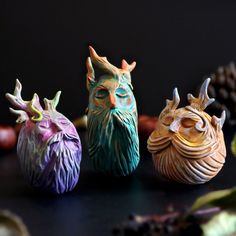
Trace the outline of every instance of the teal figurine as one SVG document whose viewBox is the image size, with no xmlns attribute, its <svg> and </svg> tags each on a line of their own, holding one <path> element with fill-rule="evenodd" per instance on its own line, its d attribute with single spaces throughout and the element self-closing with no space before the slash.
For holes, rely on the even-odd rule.
<svg viewBox="0 0 236 236">
<path fill-rule="evenodd" d="M 89 47 L 90 55 L 87 59 L 87 88 L 89 92 L 88 119 L 88 142 L 89 154 L 93 162 L 95 169 L 106 174 L 117 176 L 126 176 L 131 174 L 136 168 L 140 160 L 139 151 L 139 142 L 137 128 L 137 109 L 131 81 L 131 71 L 136 67 L 136 61 L 129 65 L 124 59 L 120 69 L 108 62 L 107 57 L 100 57 L 92 47 Z M 95 78 L 95 74 L 93 64 L 102 74 L 99 78 Z"/>
</svg>

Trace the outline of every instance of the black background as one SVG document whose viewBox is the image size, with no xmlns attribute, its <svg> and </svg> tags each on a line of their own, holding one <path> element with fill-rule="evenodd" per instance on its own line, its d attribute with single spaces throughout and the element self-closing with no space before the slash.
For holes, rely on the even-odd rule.
<svg viewBox="0 0 236 236">
<path fill-rule="evenodd" d="M 14 121 L 14 117 L 7 112 L 9 104 L 4 97 L 4 93 L 13 91 L 15 84 L 15 79 L 19 78 L 23 85 L 23 95 L 24 100 L 31 99 L 34 92 L 38 93 L 41 99 L 45 97 L 52 98 L 58 89 L 63 91 L 58 110 L 65 114 L 68 118 L 73 119 L 82 114 L 87 106 L 88 96 L 85 85 L 85 61 L 88 54 L 88 45 L 93 45 L 99 54 L 107 57 L 115 65 L 119 66 L 123 57 L 129 62 L 137 61 L 137 66 L 132 75 L 139 112 L 158 115 L 164 104 L 164 100 L 171 96 L 174 87 L 178 87 L 182 100 L 186 103 L 186 94 L 193 91 L 201 81 L 203 77 L 215 71 L 219 65 L 227 64 L 231 61 L 236 61 L 236 51 L 235 47 L 236 39 L 235 27 L 236 23 L 236 2 L 232 0 L 222 1 L 163 1 L 156 0 L 150 1 L 90 1 L 84 0 L 50 1 L 38 0 L 32 1 L 0 0 L 0 26 L 1 31 L 0 56 L 0 88 L 1 122 L 10 123 Z"/>
</svg>

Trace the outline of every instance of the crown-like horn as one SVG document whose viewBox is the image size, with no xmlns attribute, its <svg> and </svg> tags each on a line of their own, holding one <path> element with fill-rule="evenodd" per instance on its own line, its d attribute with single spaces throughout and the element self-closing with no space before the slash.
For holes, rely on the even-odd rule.
<svg viewBox="0 0 236 236">
<path fill-rule="evenodd" d="M 224 111 L 223 110 L 220 118 L 219 118 L 215 116 L 212 117 L 212 124 L 216 126 L 218 130 L 221 130 L 225 121 L 226 117 L 226 112 Z"/>
<path fill-rule="evenodd" d="M 56 108 L 58 104 L 60 99 L 61 91 L 58 91 L 55 96 L 52 100 L 48 100 L 47 98 L 44 98 L 45 110 L 56 110 Z"/>
<path fill-rule="evenodd" d="M 200 90 L 198 98 L 195 98 L 192 94 L 188 94 L 188 96 L 187 97 L 191 107 L 196 109 L 198 110 L 202 110 L 202 111 L 208 106 L 216 100 L 213 98 L 209 98 L 208 94 L 207 93 L 208 86 L 210 82 L 211 79 L 209 78 L 207 78 L 202 85 L 200 89 Z"/>
<path fill-rule="evenodd" d="M 94 64 L 99 68 L 110 74 L 115 75 L 119 74 L 119 69 L 113 65 L 108 61 L 106 57 L 103 57 L 99 56 L 93 48 L 94 47 L 89 46 L 90 56 L 93 64 Z"/>
<path fill-rule="evenodd" d="M 169 111 L 173 111 L 176 110 L 180 102 L 180 99 L 177 88 L 176 87 L 173 91 L 173 99 L 171 100 L 167 99 L 166 102 L 166 106 L 161 113 L 160 117 L 161 116 L 164 116 L 165 114 L 171 112 Z"/>
<path fill-rule="evenodd" d="M 35 93 L 32 100 L 30 101 L 24 101 L 21 96 L 22 86 L 18 79 L 16 79 L 16 83 L 15 88 L 13 95 L 9 93 L 6 93 L 6 97 L 11 104 L 17 108 L 21 109 L 19 110 L 15 110 L 11 108 L 10 109 L 11 112 L 19 116 L 17 120 L 16 121 L 17 123 L 21 123 L 29 119 L 30 116 L 32 121 L 38 121 L 42 119 L 42 112 L 43 110 L 39 102 L 39 98 L 37 94 Z"/>
<path fill-rule="evenodd" d="M 124 70 L 129 71 L 127 72 L 132 72 L 133 70 L 136 66 L 136 62 L 135 61 L 130 64 L 129 65 L 125 59 L 122 60 L 121 68 Z"/>
<path fill-rule="evenodd" d="M 87 78 L 86 83 L 87 88 L 89 91 L 91 84 L 92 86 L 95 82 L 95 74 L 92 64 L 91 59 L 89 56 L 86 61 L 87 73 L 86 80 Z"/>
</svg>

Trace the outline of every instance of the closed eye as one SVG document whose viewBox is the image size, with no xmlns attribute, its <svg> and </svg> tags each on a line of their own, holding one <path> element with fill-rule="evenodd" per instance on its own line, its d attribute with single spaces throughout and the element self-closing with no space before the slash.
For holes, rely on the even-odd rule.
<svg viewBox="0 0 236 236">
<path fill-rule="evenodd" d="M 183 127 L 188 128 L 195 126 L 196 122 L 196 121 L 190 118 L 185 118 L 183 119 L 182 119 L 181 123 Z"/>
<path fill-rule="evenodd" d="M 102 99 L 108 96 L 108 90 L 107 90 L 103 88 L 102 89 L 98 89 L 96 92 L 95 97 L 101 99 Z"/>
<path fill-rule="evenodd" d="M 59 119 L 58 118 L 58 122 L 62 125 L 65 126 L 70 125 L 70 122 L 67 120 L 63 118 Z"/>
<path fill-rule="evenodd" d="M 39 127 L 44 129 L 48 129 L 50 126 L 50 122 L 47 120 L 43 120 L 43 121 L 39 123 Z"/>
<path fill-rule="evenodd" d="M 125 89 L 120 87 L 120 89 L 119 87 L 116 91 L 116 95 L 121 98 L 124 98 L 128 97 L 128 93 Z"/>
</svg>

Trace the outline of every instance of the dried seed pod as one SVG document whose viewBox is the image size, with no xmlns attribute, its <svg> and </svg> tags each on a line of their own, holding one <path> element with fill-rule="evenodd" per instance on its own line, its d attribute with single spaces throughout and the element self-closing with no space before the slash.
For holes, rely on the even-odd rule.
<svg viewBox="0 0 236 236">
<path fill-rule="evenodd" d="M 229 94 L 226 89 L 222 88 L 219 89 L 219 93 L 221 100 L 222 101 L 226 101 L 228 99 L 229 95 Z"/>
<path fill-rule="evenodd" d="M 229 96 L 230 96 L 230 100 L 235 104 L 236 104 L 236 92 L 234 91 L 232 92 L 231 92 Z"/>
<path fill-rule="evenodd" d="M 210 85 L 209 84 L 208 91 L 208 92 L 211 97 L 215 97 L 216 96 L 216 92 L 214 86 Z"/>
<path fill-rule="evenodd" d="M 201 184 L 207 182 L 219 172 L 225 161 L 226 152 L 222 128 L 225 118 L 225 112 L 223 112 L 221 118 L 217 118 L 216 116 L 211 117 L 203 110 L 214 101 L 214 99 L 210 99 L 207 94 L 207 90 L 210 80 L 208 78 L 203 84 L 199 93 L 199 97 L 195 98 L 190 93 L 188 96 L 189 106 L 177 109 L 180 99 L 176 88 L 173 94 L 173 100 L 167 100 L 167 104 L 161 113 L 155 130 L 150 136 L 148 140 L 148 149 L 152 154 L 155 167 L 158 172 L 169 179 L 179 182 L 189 184 Z"/>
<path fill-rule="evenodd" d="M 27 228 L 21 219 L 16 215 L 6 210 L 0 210 L 0 235 L 3 236 L 29 236 L 29 232 L 28 232 Z"/>
<path fill-rule="evenodd" d="M 236 86 L 235 82 L 233 78 L 228 77 L 227 79 L 226 77 L 226 87 L 228 91 L 234 91 Z"/>
<path fill-rule="evenodd" d="M 36 93 L 31 101 L 24 101 L 21 97 L 22 86 L 17 79 L 14 95 L 7 93 L 6 98 L 16 107 L 21 110 L 15 110 L 10 107 L 10 111 L 18 116 L 17 122 L 22 124 L 18 139 L 17 152 L 23 173 L 33 187 L 41 188 L 54 193 L 61 193 L 69 191 L 74 188 L 78 181 L 80 169 L 81 153 L 81 144 L 80 139 L 74 126 L 67 118 L 56 110 L 56 107 L 59 101 L 60 93 L 59 91 L 53 100 L 44 99 L 45 107 L 44 111 L 40 104 L 38 96 Z"/>
<path fill-rule="evenodd" d="M 216 72 L 210 75 L 212 79 L 208 88 L 209 95 L 215 98 L 216 102 L 217 103 L 221 104 L 222 108 L 219 109 L 219 106 L 217 106 L 213 105 L 208 107 L 207 110 L 211 115 L 215 114 L 220 115 L 224 108 L 223 107 L 226 107 L 227 113 L 226 119 L 226 123 L 230 125 L 234 125 L 236 122 L 236 117 L 235 100 L 234 95 L 230 95 L 236 93 L 236 70 L 235 65 L 232 61 L 229 65 L 219 67 L 216 71 Z"/>
</svg>

